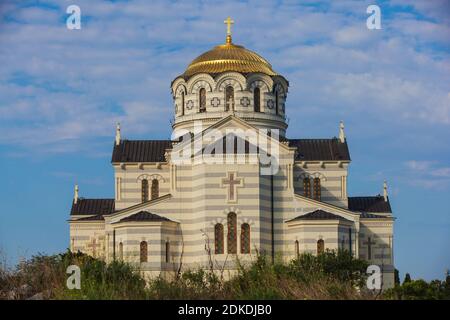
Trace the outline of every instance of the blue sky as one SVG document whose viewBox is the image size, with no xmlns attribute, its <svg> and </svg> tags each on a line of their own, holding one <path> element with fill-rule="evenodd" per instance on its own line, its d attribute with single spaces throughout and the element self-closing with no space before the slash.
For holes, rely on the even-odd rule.
<svg viewBox="0 0 450 320">
<path fill-rule="evenodd" d="M 0 159 L 2 170 L 0 224 L 0 254 L 10 263 L 39 252 L 56 253 L 68 247 L 68 219 L 74 184 L 79 183 L 82 197 L 113 197 L 113 173 L 110 161 L 116 121 L 121 121 L 123 137 L 134 139 L 170 138 L 170 121 L 173 109 L 169 83 L 199 54 L 224 41 L 225 33 L 224 19 L 230 15 L 235 21 L 232 40 L 262 55 L 291 82 L 286 108 L 290 123 L 287 136 L 294 138 L 326 138 L 338 135 L 338 120 L 344 120 L 353 163 L 350 167 L 349 190 L 350 195 L 373 195 L 381 192 L 383 179 L 388 180 L 391 201 L 397 220 L 395 226 L 395 263 L 401 273 L 410 272 L 413 278 L 442 278 L 446 269 L 450 267 L 450 209 L 448 205 L 450 189 L 450 1 L 265 1 L 102 1 L 73 0 L 69 1 L 1 1 L 0 8 Z M 67 5 L 80 5 L 82 16 L 82 30 L 67 30 L 65 24 Z M 366 26 L 368 4 L 378 4 L 381 8 L 382 30 L 368 30 Z"/>
</svg>

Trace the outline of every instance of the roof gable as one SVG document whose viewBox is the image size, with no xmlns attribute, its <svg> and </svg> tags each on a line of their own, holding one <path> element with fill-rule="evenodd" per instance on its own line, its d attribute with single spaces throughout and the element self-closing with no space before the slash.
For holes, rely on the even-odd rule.
<svg viewBox="0 0 450 320">
<path fill-rule="evenodd" d="M 132 222 L 154 222 L 173 221 L 169 219 L 147 211 L 142 210 L 136 213 L 121 219 L 117 222 L 115 223 Z"/>
<path fill-rule="evenodd" d="M 302 215 L 296 217 L 290 220 L 286 221 L 287 222 L 303 220 L 333 220 L 350 221 L 350 220 L 335 214 L 322 210 L 319 209 L 309 213 Z"/>
</svg>

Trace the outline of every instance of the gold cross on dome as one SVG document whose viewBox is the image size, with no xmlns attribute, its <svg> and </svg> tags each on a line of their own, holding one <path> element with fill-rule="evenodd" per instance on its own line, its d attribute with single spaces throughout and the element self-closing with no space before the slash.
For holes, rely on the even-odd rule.
<svg viewBox="0 0 450 320">
<path fill-rule="evenodd" d="M 227 31 L 226 42 L 227 44 L 231 44 L 232 40 L 231 35 L 231 25 L 235 23 L 234 22 L 229 16 L 224 22 L 227 26 Z"/>
<path fill-rule="evenodd" d="M 227 35 L 231 35 L 231 25 L 235 23 L 234 22 L 229 16 L 224 22 L 226 25 L 227 23 Z"/>
</svg>

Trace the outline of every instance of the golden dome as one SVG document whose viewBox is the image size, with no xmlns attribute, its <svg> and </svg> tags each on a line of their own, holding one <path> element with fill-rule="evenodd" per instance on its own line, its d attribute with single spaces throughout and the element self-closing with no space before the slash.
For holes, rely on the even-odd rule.
<svg viewBox="0 0 450 320">
<path fill-rule="evenodd" d="M 182 76 L 188 77 L 200 73 L 206 73 L 215 74 L 230 71 L 234 71 L 242 73 L 247 73 L 260 72 L 272 76 L 277 75 L 268 61 L 254 52 L 246 49 L 242 46 L 236 45 L 231 42 L 231 36 L 227 36 L 227 41 L 225 44 L 214 47 L 213 49 L 204 53 L 192 61 Z"/>
</svg>

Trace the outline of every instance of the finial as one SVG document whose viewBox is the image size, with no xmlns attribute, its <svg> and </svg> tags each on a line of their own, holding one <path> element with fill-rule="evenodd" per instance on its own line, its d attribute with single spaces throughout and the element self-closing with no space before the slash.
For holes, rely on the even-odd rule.
<svg viewBox="0 0 450 320">
<path fill-rule="evenodd" d="M 232 43 L 231 30 L 231 25 L 235 23 L 234 22 L 229 16 L 224 22 L 227 26 L 227 31 L 226 42 L 227 44 L 231 44 Z"/>
<path fill-rule="evenodd" d="M 77 203 L 79 196 L 78 191 L 79 193 L 79 188 L 77 184 L 75 184 L 74 191 L 74 204 L 78 204 Z"/>
<path fill-rule="evenodd" d="M 120 129 L 120 123 L 117 123 L 116 129 L 116 133 L 115 140 L 116 145 L 119 145 L 120 143 L 121 138 Z"/>
<path fill-rule="evenodd" d="M 342 120 L 340 121 L 339 132 L 339 139 L 341 143 L 344 143 L 345 141 L 345 137 L 346 139 L 344 131 L 344 124 Z"/>
<path fill-rule="evenodd" d="M 383 193 L 384 201 L 387 202 L 388 193 L 387 190 L 387 184 L 386 180 L 384 180 L 383 187 Z"/>
</svg>

